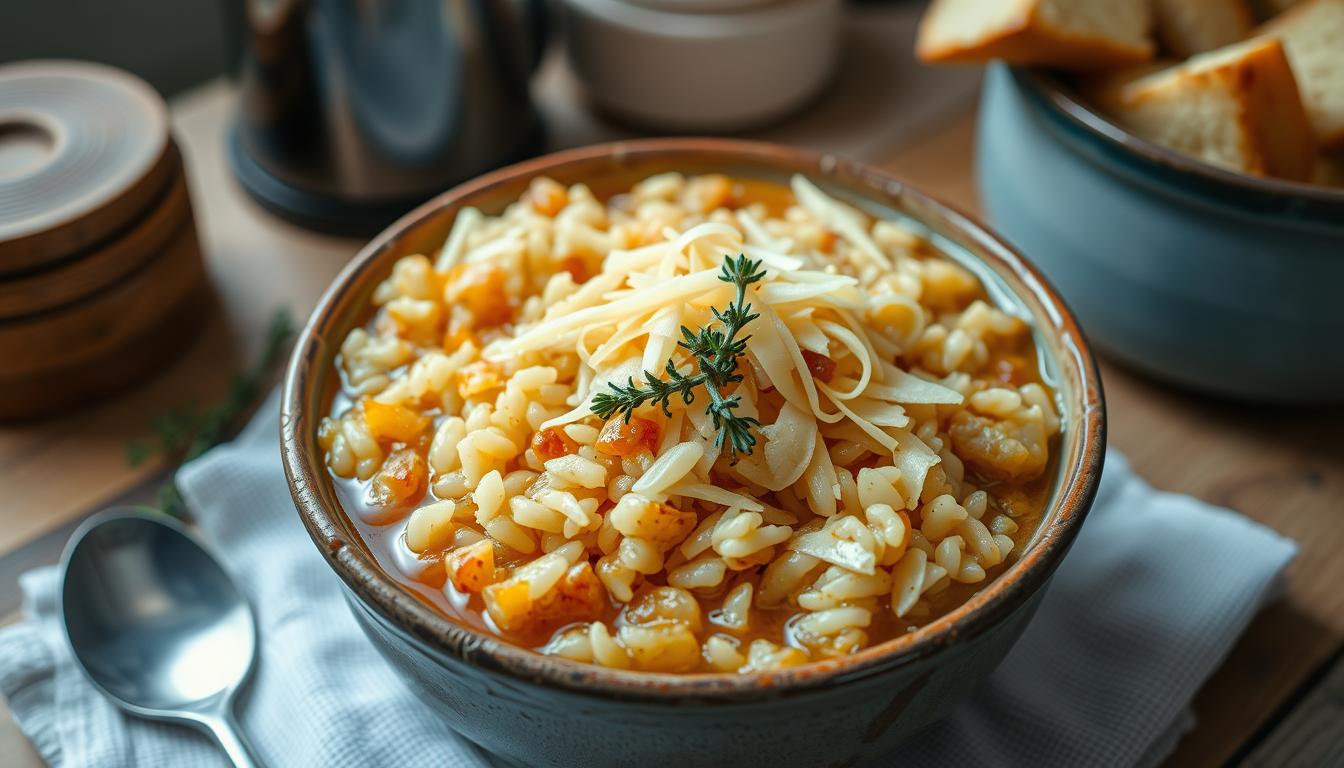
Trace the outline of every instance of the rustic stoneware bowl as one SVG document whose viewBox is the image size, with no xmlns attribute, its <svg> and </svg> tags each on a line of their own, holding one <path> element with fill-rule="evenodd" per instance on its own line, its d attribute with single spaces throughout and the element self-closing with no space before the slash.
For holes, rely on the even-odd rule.
<svg viewBox="0 0 1344 768">
<path fill-rule="evenodd" d="M 1181 385 L 1224 396 L 1276 402 L 1344 402 L 1344 354 L 1339 353 L 1344 321 L 1338 292 L 1344 283 L 1344 190 L 1253 177 L 1222 170 L 1138 138 L 1087 107 L 1050 76 L 995 64 L 989 68 L 982 94 L 977 154 L 979 186 L 990 221 L 1012 244 L 1030 255 L 1074 308 L 1097 346 L 1132 366 Z"/>
<path fill-rule="evenodd" d="M 1029 622 L 1048 582 L 1086 515 L 1099 482 L 1104 446 L 1104 413 L 1101 387 L 1089 349 L 1071 314 L 1032 266 L 974 222 L 877 171 L 839 160 L 771 146 L 731 141 L 690 139 L 637 141 L 568 151 L 513 166 L 453 189 L 410 213 L 369 244 L 329 289 L 299 339 L 285 383 L 281 430 L 284 462 L 297 509 L 312 537 L 348 590 L 350 607 L 370 638 L 421 700 L 464 736 L 508 762 L 520 765 L 750 766 L 754 765 L 849 766 L 885 756 L 902 739 L 942 717 L 1000 662 Z M 540 655 L 451 622 L 383 572 L 341 508 L 315 435 L 338 381 L 332 365 L 342 338 L 365 318 L 370 294 L 400 256 L 438 249 L 459 210 L 468 205 L 495 212 L 520 196 L 531 178 L 542 173 L 565 183 L 583 181 L 599 191 L 667 170 L 722 173 L 785 182 L 792 173 L 804 173 L 824 188 L 878 216 L 911 218 L 927 226 L 941 246 L 984 278 L 995 300 L 1035 322 L 1047 375 L 1058 391 L 1065 422 L 1049 505 L 1034 539 L 1015 562 L 963 606 L 915 632 L 846 657 L 768 674 L 745 676 L 714 674 L 671 675 L 620 671 Z"/>
</svg>

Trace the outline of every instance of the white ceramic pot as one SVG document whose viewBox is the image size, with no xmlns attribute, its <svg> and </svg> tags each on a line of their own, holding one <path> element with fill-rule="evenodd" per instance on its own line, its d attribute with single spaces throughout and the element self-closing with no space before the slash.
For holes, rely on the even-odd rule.
<svg viewBox="0 0 1344 768">
<path fill-rule="evenodd" d="M 563 0 L 565 34 L 570 64 L 592 100 L 604 110 L 641 125 L 668 131 L 736 131 L 763 125 L 798 108 L 818 93 L 834 72 L 838 56 L 842 5 L 838 0 Z"/>
</svg>

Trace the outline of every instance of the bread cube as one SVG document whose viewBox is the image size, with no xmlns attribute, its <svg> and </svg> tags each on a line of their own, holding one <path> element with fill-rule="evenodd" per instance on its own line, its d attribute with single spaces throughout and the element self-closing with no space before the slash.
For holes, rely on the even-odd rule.
<svg viewBox="0 0 1344 768">
<path fill-rule="evenodd" d="M 1098 70 L 1142 62 L 1152 57 L 1155 47 L 1149 35 L 1151 17 L 1148 0 L 934 0 L 921 22 L 916 50 L 919 59 L 932 63 L 973 63 L 1001 59 L 1017 64 L 1045 65 L 1072 70 Z"/>
<path fill-rule="evenodd" d="M 1344 148 L 1344 0 L 1310 0 L 1299 5 L 1261 27 L 1258 33 L 1277 37 L 1282 40 L 1302 93 L 1303 100 L 1319 145 L 1325 148 Z"/>
<path fill-rule="evenodd" d="M 1271 37 L 1255 39 L 1197 56 L 1180 65 L 1140 77 L 1105 94 L 1103 105 L 1119 122 L 1146 139 L 1222 167 L 1250 174 L 1308 182 L 1314 174 L 1315 148 L 1311 128 L 1281 42 Z"/>
</svg>

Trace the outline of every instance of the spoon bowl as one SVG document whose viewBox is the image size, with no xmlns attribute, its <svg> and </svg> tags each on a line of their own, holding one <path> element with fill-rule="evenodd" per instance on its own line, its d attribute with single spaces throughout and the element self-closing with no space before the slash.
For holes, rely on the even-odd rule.
<svg viewBox="0 0 1344 768">
<path fill-rule="evenodd" d="M 233 696 L 250 674 L 256 648 L 256 626 L 248 601 L 213 555 L 182 524 L 160 513 L 124 508 L 101 512 L 80 526 L 67 546 L 62 566 L 61 613 L 73 655 L 89 680 L 119 708 L 138 716 L 193 725 L 212 734 L 238 766 L 256 764 L 232 717 Z"/>
</svg>

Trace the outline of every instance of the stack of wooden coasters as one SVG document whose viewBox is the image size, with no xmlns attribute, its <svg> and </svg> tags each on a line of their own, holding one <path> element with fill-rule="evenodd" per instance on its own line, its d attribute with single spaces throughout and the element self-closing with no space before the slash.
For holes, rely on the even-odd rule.
<svg viewBox="0 0 1344 768">
<path fill-rule="evenodd" d="M 180 154 L 172 138 L 164 102 L 148 85 L 126 72 L 90 63 L 42 61 L 0 66 L 0 420 L 18 420 L 63 413 L 141 381 L 173 358 L 194 335 L 213 303 L 203 265 Z"/>
</svg>

